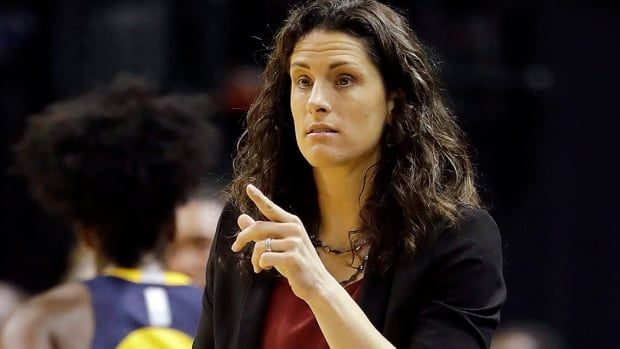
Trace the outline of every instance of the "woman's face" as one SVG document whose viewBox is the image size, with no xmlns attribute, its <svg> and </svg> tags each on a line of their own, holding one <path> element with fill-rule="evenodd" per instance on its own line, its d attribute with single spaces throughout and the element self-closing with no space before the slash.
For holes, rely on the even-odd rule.
<svg viewBox="0 0 620 349">
<path fill-rule="evenodd" d="M 297 42 L 290 59 L 291 96 L 290 105 L 294 121 L 297 144 L 305 159 L 314 167 L 323 168 L 348 166 L 353 167 L 368 166 L 376 162 L 380 156 L 380 139 L 392 102 L 388 101 L 381 74 L 369 56 L 362 41 L 348 34 L 334 31 L 314 30 Z"/>
</svg>

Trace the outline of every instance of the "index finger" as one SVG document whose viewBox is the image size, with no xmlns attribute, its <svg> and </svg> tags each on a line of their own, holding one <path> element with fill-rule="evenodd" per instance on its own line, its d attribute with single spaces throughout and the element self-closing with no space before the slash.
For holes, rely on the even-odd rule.
<svg viewBox="0 0 620 349">
<path fill-rule="evenodd" d="M 252 184 L 247 184 L 246 191 L 249 197 L 254 203 L 261 213 L 270 220 L 275 222 L 288 223 L 292 223 L 297 221 L 297 217 L 281 208 L 264 195 L 261 191 Z"/>
</svg>

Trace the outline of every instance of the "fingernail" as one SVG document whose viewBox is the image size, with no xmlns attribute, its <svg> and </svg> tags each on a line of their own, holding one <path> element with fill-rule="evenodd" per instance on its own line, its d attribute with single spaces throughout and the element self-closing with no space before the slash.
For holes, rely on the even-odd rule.
<svg viewBox="0 0 620 349">
<path fill-rule="evenodd" d="M 252 184 L 248 184 L 247 188 L 249 188 L 247 189 L 253 193 L 258 193 L 258 189 Z"/>
</svg>

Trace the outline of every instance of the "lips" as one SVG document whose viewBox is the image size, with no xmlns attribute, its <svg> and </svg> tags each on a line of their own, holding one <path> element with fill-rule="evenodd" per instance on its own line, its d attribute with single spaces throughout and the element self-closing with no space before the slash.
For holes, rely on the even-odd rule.
<svg viewBox="0 0 620 349">
<path fill-rule="evenodd" d="M 325 124 L 314 124 L 312 125 L 306 129 L 306 134 L 329 133 L 337 133 L 338 131 L 333 127 L 329 125 Z"/>
</svg>

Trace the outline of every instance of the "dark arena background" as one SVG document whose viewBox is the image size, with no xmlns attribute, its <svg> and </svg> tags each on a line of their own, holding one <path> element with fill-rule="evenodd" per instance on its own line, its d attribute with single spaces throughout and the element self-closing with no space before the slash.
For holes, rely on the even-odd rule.
<svg viewBox="0 0 620 349">
<path fill-rule="evenodd" d="M 502 327 L 525 325 L 539 327 L 561 338 L 565 348 L 620 348 L 620 255 L 619 154 L 620 10 L 615 1 L 490 0 L 390 1 L 405 10 L 414 28 L 440 64 L 448 101 L 471 140 L 483 195 L 502 232 L 508 299 L 502 315 Z M 166 93 L 206 93 L 212 105 L 210 119 L 220 127 L 223 135 L 218 166 L 206 176 L 222 185 L 231 178 L 231 157 L 244 113 L 254 95 L 266 51 L 273 34 L 294 1 L 277 0 L 247 1 L 234 0 L 50 1 L 0 1 L 0 167 L 2 171 L 0 242 L 0 281 L 21 288 L 29 296 L 46 290 L 60 282 L 68 264 L 73 237 L 30 200 L 24 181 L 10 171 L 14 160 L 10 148 L 21 136 L 27 116 L 40 111 L 47 104 L 76 95 L 112 80 L 120 74 L 140 75 Z"/>
</svg>

